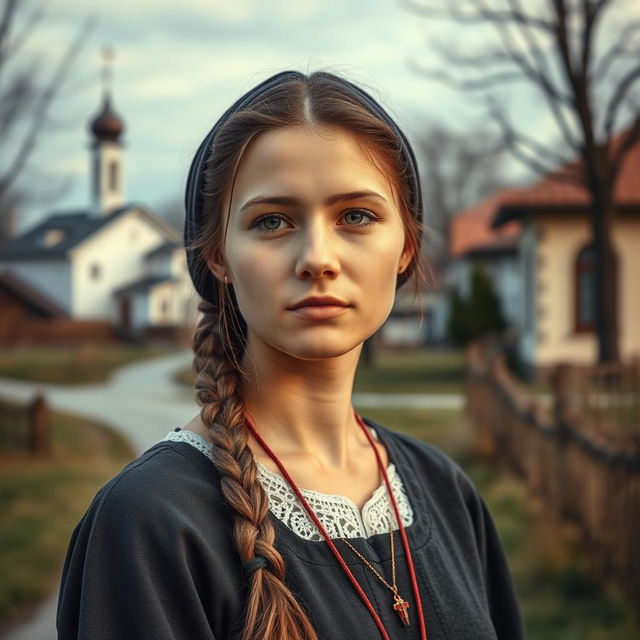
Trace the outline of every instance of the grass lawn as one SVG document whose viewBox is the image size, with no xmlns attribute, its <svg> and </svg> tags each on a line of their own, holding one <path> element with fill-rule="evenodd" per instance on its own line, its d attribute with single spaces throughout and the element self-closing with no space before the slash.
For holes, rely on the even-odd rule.
<svg viewBox="0 0 640 640">
<path fill-rule="evenodd" d="M 408 393 L 461 393 L 464 379 L 464 354 L 460 351 L 445 351 L 433 349 L 420 349 L 395 352 L 391 351 L 381 351 L 376 354 L 374 366 L 369 366 L 361 359 L 356 375 L 354 391 L 359 392 Z"/>
<path fill-rule="evenodd" d="M 394 351 L 380 351 L 376 356 L 375 366 L 369 367 L 361 360 L 356 375 L 354 386 L 354 392 L 415 393 L 461 393 L 464 379 L 464 358 L 462 352 L 422 349 L 398 352 Z M 190 366 L 176 374 L 176 381 L 192 389 L 195 378 Z"/>
<path fill-rule="evenodd" d="M 640 636 L 640 630 L 635 624 L 631 607 L 616 584 L 601 585 L 590 576 L 576 531 L 551 519 L 540 502 L 530 497 L 525 486 L 517 478 L 490 465 L 478 462 L 472 454 L 472 433 L 461 412 L 445 410 L 397 410 L 363 409 L 359 412 L 395 430 L 406 432 L 428 441 L 448 453 L 463 467 L 486 501 L 498 529 L 513 574 L 519 601 L 523 612 L 528 640 L 634 640 Z"/>
<path fill-rule="evenodd" d="M 11 348 L 4 348 L 0 353 L 0 377 L 60 384 L 96 383 L 106 381 L 117 367 L 136 361 L 171 353 L 182 347 L 158 345 L 144 346 L 118 345 L 103 345 L 88 343 L 80 346 L 18 346 Z"/>
<path fill-rule="evenodd" d="M 135 456 L 125 440 L 105 427 L 76 417 L 52 411 L 52 457 L 40 460 L 24 454 L 2 454 L 0 461 L 0 565 L 2 569 L 0 581 L 0 636 L 5 627 L 23 617 L 44 598 L 56 590 L 66 550 L 73 528 L 82 516 L 98 488 L 117 473 L 127 463 Z"/>
</svg>

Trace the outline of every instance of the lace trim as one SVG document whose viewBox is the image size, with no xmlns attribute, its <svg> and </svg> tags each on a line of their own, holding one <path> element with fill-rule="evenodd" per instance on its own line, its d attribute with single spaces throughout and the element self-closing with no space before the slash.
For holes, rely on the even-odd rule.
<svg viewBox="0 0 640 640">
<path fill-rule="evenodd" d="M 383 481 L 364 505 L 361 512 L 353 501 L 346 496 L 323 493 L 308 489 L 300 490 L 331 538 L 349 538 L 362 537 L 367 538 L 373 535 L 388 532 L 399 528 Z M 283 476 L 268 469 L 261 462 L 256 461 L 259 479 L 268 496 L 270 511 L 290 529 L 304 540 L 320 541 L 324 538 Z M 387 468 L 387 474 L 404 527 L 408 527 L 413 523 L 414 514 L 401 479 L 397 473 L 394 464 L 390 463 Z M 169 433 L 163 440 L 185 442 L 193 446 L 209 458 L 212 444 L 195 432 L 185 429 Z"/>
</svg>

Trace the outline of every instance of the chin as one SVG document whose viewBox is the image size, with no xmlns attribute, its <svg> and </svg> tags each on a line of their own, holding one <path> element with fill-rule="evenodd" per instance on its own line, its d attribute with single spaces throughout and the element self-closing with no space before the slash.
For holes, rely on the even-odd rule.
<svg viewBox="0 0 640 640">
<path fill-rule="evenodd" d="M 302 339 L 298 341 L 292 341 L 285 344 L 271 344 L 272 347 L 279 350 L 293 358 L 304 360 L 322 360 L 340 357 L 348 353 L 361 346 L 365 338 L 347 340 L 345 336 L 321 339 Z"/>
</svg>

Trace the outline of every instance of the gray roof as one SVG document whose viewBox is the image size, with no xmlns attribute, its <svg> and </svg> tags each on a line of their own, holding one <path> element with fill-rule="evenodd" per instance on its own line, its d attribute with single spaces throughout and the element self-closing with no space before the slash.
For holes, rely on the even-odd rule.
<svg viewBox="0 0 640 640">
<path fill-rule="evenodd" d="M 144 256 L 145 259 L 151 258 L 157 255 L 165 253 L 170 253 L 182 246 L 176 242 L 167 241 L 154 248 L 147 252 Z"/>
<path fill-rule="evenodd" d="M 80 244 L 86 239 L 100 229 L 131 210 L 136 210 L 143 214 L 148 220 L 162 229 L 166 237 L 176 242 L 180 242 L 180 234 L 164 220 L 139 203 L 129 203 L 114 209 L 108 213 L 97 215 L 87 210 L 81 210 L 70 212 L 55 213 L 17 237 L 0 246 L 0 260 L 65 258 L 70 250 Z M 46 231 L 58 230 L 63 232 L 63 237 L 59 242 L 51 246 L 44 246 L 43 237 Z"/>
<path fill-rule="evenodd" d="M 113 291 L 113 295 L 119 295 L 129 293 L 146 291 L 161 283 L 170 282 L 179 282 L 181 279 L 168 275 L 160 275 L 158 276 L 147 276 L 129 283 Z"/>
<path fill-rule="evenodd" d="M 42 317 L 70 319 L 70 314 L 44 293 L 36 289 L 9 269 L 0 273 L 0 287 L 19 300 L 37 315 Z"/>
</svg>

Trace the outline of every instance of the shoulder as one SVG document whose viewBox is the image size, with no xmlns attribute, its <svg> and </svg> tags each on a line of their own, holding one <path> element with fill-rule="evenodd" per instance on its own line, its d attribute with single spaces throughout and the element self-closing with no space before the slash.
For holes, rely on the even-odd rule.
<svg viewBox="0 0 640 640">
<path fill-rule="evenodd" d="M 125 467 L 97 492 L 83 519 L 84 521 L 99 522 L 108 528 L 115 527 L 124 530 L 161 524 L 169 529 L 176 523 L 184 522 L 185 517 L 199 519 L 207 512 L 209 517 L 216 515 L 215 505 L 221 503 L 216 498 L 219 491 L 218 477 L 215 466 L 202 454 L 186 443 L 159 442 Z M 212 509 L 204 510 L 204 505 L 210 505 Z"/>
<path fill-rule="evenodd" d="M 73 531 L 68 547 L 62 575 L 58 608 L 59 638 L 213 638 L 213 626 L 231 625 L 238 614 L 236 593 L 241 592 L 239 558 L 233 544 L 233 520 L 225 510 L 214 465 L 206 456 L 187 443 L 163 442 L 155 445 L 129 464 L 98 491 L 87 511 Z"/>
</svg>

